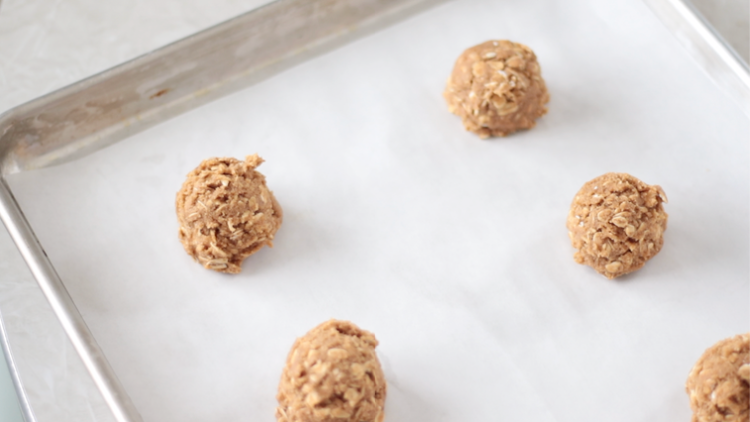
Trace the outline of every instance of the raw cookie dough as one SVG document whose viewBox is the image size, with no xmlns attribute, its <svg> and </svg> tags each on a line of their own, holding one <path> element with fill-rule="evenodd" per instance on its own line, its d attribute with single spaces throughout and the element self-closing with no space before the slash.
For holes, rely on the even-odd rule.
<svg viewBox="0 0 750 422">
<path fill-rule="evenodd" d="M 573 255 L 576 263 L 589 265 L 598 272 L 610 279 L 638 270 L 650 259 L 659 252 L 663 244 L 663 233 L 666 229 L 668 215 L 663 211 L 662 202 L 667 202 L 666 195 L 660 186 L 651 186 L 626 173 L 607 173 L 588 182 L 582 187 L 573 200 L 567 220 L 568 233 L 573 245 L 578 251 Z"/>
<path fill-rule="evenodd" d="M 271 191 L 267 188 L 264 176 L 255 170 L 263 161 L 257 154 L 246 157 L 244 162 L 231 158 L 211 158 L 204 161 L 188 175 L 176 197 L 176 209 L 179 222 L 179 238 L 187 253 L 206 268 L 225 273 L 239 273 L 244 259 L 266 245 L 271 246 L 275 234 L 282 222 L 282 210 Z"/>
<path fill-rule="evenodd" d="M 470 48 L 463 52 L 456 61 L 444 93 L 450 111 L 461 118 L 466 129 L 476 133 L 482 138 L 493 136 L 504 136 L 521 129 L 534 128 L 535 120 L 548 112 L 545 104 L 549 102 L 549 96 L 534 52 L 527 46 L 509 41 L 500 40 L 486 42 Z"/>
<path fill-rule="evenodd" d="M 295 342 L 288 356 L 279 386 L 277 397 L 279 405 L 276 411 L 277 422 L 383 422 L 383 410 L 386 393 L 386 384 L 383 373 L 375 352 L 378 342 L 372 333 L 360 329 L 349 321 L 329 320 L 313 329 Z"/>
<path fill-rule="evenodd" d="M 686 383 L 686 390 L 690 399 L 690 405 L 693 411 L 692 422 L 746 422 L 750 420 L 750 334 L 743 334 L 720 341 L 705 351 L 692 369 Z"/>
</svg>

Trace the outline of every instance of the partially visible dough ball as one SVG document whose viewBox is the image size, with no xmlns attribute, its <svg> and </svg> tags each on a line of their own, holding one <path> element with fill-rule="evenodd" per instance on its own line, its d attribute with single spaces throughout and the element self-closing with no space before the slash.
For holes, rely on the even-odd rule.
<svg viewBox="0 0 750 422">
<path fill-rule="evenodd" d="M 662 202 L 666 202 L 666 195 L 660 186 L 655 185 L 651 186 L 626 173 L 607 173 L 586 183 L 574 197 L 567 220 L 567 226 L 572 244 L 578 251 L 573 255 L 576 263 L 589 265 L 598 272 L 610 279 L 632 272 L 640 268 L 660 251 L 664 242 L 663 234 L 667 227 L 667 213 L 663 210 Z"/>
<path fill-rule="evenodd" d="M 690 405 L 693 411 L 692 422 L 747 422 L 750 418 L 750 334 L 743 334 L 720 341 L 705 351 L 692 369 L 686 383 L 686 390 L 690 399 Z"/>
<path fill-rule="evenodd" d="M 246 157 L 245 162 L 230 158 L 211 158 L 204 161 L 190 173 L 176 196 L 176 208 L 179 225 L 179 238 L 187 253 L 206 268 L 225 273 L 239 273 L 244 259 L 266 245 L 271 246 L 275 235 L 282 222 L 282 210 L 271 191 L 267 188 L 264 176 L 255 170 L 263 161 L 257 154 Z"/>
<path fill-rule="evenodd" d="M 349 321 L 329 320 L 313 329 L 295 342 L 288 356 L 278 389 L 277 397 L 279 405 L 276 411 L 277 422 L 382 422 L 384 417 L 383 411 L 386 394 L 386 384 L 383 373 L 375 352 L 378 342 L 372 333 L 360 329 Z"/>
<path fill-rule="evenodd" d="M 509 41 L 499 41 L 488 41 L 468 49 L 461 54 L 455 64 L 444 93 L 450 111 L 461 118 L 466 129 L 476 133 L 482 138 L 493 136 L 504 136 L 521 129 L 534 128 L 535 120 L 547 112 L 546 105 L 550 100 L 535 53 L 527 46 Z"/>
</svg>

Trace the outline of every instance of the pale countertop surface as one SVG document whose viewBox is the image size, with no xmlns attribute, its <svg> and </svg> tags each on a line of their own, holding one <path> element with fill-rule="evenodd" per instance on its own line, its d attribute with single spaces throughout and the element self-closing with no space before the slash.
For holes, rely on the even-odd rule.
<svg viewBox="0 0 750 422">
<path fill-rule="evenodd" d="M 57 0 L 0 0 L 0 113 L 53 90 L 62 87 L 215 23 L 232 16 L 215 15 L 210 1 L 191 0 L 192 11 L 187 11 L 183 1 L 161 1 L 162 9 L 149 11 L 149 0 L 111 0 L 105 6 L 93 1 L 79 1 L 61 2 Z M 750 43 L 741 35 L 750 32 L 750 7 L 742 0 L 693 0 L 697 6 L 746 60 L 750 57 Z M 18 73 L 22 64 L 40 60 L 57 49 L 75 46 L 82 49 L 106 49 L 110 52 L 98 62 L 82 62 L 59 68 L 45 68 L 38 73 Z M 0 422 L 18 422 L 23 420 L 6 364 L 0 364 Z M 0 230 L 0 278 L 10 273 L 23 273 L 26 267 L 15 250 L 6 230 L 3 226 Z M 136 45 L 121 40 L 138 18 L 139 30 L 152 31 L 155 35 L 149 42 Z M 258 1 L 228 1 L 222 2 L 233 5 L 220 10 L 237 14 L 252 8 Z M 60 22 L 71 22 L 79 28 L 61 38 Z M 31 27 L 24 27 L 21 22 L 38 21 Z M 169 19 L 170 14 L 182 15 L 177 19 Z M 29 15 L 40 10 L 47 11 L 39 15 Z"/>
</svg>

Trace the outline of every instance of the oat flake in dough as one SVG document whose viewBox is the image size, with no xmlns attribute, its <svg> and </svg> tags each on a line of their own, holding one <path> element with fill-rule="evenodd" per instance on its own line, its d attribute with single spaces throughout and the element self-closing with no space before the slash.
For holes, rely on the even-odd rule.
<svg viewBox="0 0 750 422">
<path fill-rule="evenodd" d="M 567 220 L 567 226 L 572 244 L 577 251 L 574 255 L 576 263 L 589 265 L 601 274 L 610 279 L 638 270 L 661 250 L 664 241 L 663 234 L 667 226 L 667 213 L 663 210 L 662 202 L 666 202 L 666 195 L 659 185 L 651 186 L 626 173 L 607 173 L 586 183 L 574 197 Z"/>
<path fill-rule="evenodd" d="M 204 161 L 190 173 L 176 196 L 176 210 L 179 223 L 179 238 L 187 253 L 206 268 L 225 273 L 239 273 L 244 259 L 266 245 L 271 246 L 275 235 L 282 222 L 282 210 L 271 191 L 267 188 L 264 175 L 255 170 L 263 161 L 257 154 L 249 156 L 243 162 L 233 158 L 211 158 Z"/>
<path fill-rule="evenodd" d="M 470 48 L 463 52 L 457 59 L 443 95 L 447 102 L 450 112 L 459 116 L 467 130 L 477 133 L 482 139 L 492 136 L 504 136 L 519 130 L 535 127 L 535 120 L 546 113 L 549 96 L 536 56 L 530 48 L 521 44 L 505 40 L 486 42 Z"/>
<path fill-rule="evenodd" d="M 686 383 L 686 390 L 688 394 L 693 412 L 692 422 L 749 422 L 750 415 L 750 332 L 720 341 L 705 351 L 692 369 Z"/>
<path fill-rule="evenodd" d="M 383 373 L 375 352 L 378 342 L 372 333 L 360 329 L 349 321 L 329 320 L 313 329 L 295 342 L 290 352 L 279 384 L 277 398 L 279 404 L 276 411 L 277 422 L 382 422 L 384 417 L 383 409 L 386 396 L 386 384 Z"/>
</svg>

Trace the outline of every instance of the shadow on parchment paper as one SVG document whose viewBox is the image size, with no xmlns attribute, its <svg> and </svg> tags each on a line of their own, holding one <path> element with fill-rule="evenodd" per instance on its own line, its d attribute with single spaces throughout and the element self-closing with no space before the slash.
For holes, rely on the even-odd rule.
<svg viewBox="0 0 750 422">
<path fill-rule="evenodd" d="M 537 127 L 545 127 L 554 128 L 555 138 L 562 139 L 564 134 L 579 135 L 582 127 L 591 128 L 597 126 L 608 112 L 608 104 L 614 100 L 612 95 L 604 92 L 599 96 L 594 98 L 581 92 L 576 87 L 558 83 L 556 80 L 547 81 L 547 86 L 551 101 L 547 104 L 548 112 L 537 120 Z M 606 134 L 607 130 L 604 126 L 601 133 Z"/>
<path fill-rule="evenodd" d="M 660 406 L 649 413 L 650 416 L 643 419 L 652 421 L 663 420 L 683 421 L 685 422 L 689 421 L 692 413 L 690 408 L 688 396 L 683 387 L 682 384 L 676 384 L 674 390 L 670 394 L 668 398 L 661 403 Z M 685 379 L 687 379 L 687 371 L 686 369 Z"/>
<path fill-rule="evenodd" d="M 638 271 L 616 279 L 623 282 L 639 282 L 642 278 L 638 274 L 673 278 L 692 273 L 698 268 L 709 267 L 722 268 L 740 265 L 737 260 L 741 258 L 746 266 L 750 261 L 747 255 L 748 249 L 746 230 L 737 229 L 736 223 L 716 215 L 716 210 L 732 210 L 731 204 L 722 205 L 719 201 L 705 200 L 698 204 L 678 203 L 664 205 L 669 217 L 664 235 L 664 244 L 660 252 L 650 260 Z"/>
<path fill-rule="evenodd" d="M 393 369 L 388 356 L 381 351 L 378 351 L 378 358 L 381 364 L 387 384 L 387 392 L 385 406 L 385 420 L 392 422 L 404 422 L 423 421 L 436 422 L 444 419 L 446 412 L 441 410 L 439 405 L 431 402 L 408 388 L 399 380 L 398 375 Z"/>
<path fill-rule="evenodd" d="M 584 123 L 590 119 L 590 115 L 600 109 L 600 104 L 596 104 L 596 99 L 593 99 L 589 96 L 580 93 L 575 87 L 565 83 L 560 83 L 556 80 L 546 81 L 550 99 L 549 103 L 547 104 L 548 112 L 542 119 L 555 115 L 564 115 L 566 122 L 580 129 L 580 123 Z"/>
<path fill-rule="evenodd" d="M 406 388 L 396 381 L 387 380 L 388 384 L 387 398 L 385 408 L 385 418 L 390 422 L 402 422 L 425 421 L 436 422 L 445 419 L 446 413 L 440 411 L 438 406 L 411 390 Z"/>
<path fill-rule="evenodd" d="M 281 204 L 283 212 L 283 219 L 282 224 L 275 236 L 272 248 L 266 246 L 243 261 L 241 273 L 232 277 L 241 278 L 253 278 L 258 280 L 257 276 L 266 272 L 283 266 L 306 267 L 322 261 L 324 255 L 337 246 L 334 236 L 331 232 L 336 232 L 336 228 L 329 228 L 328 225 L 315 220 L 315 215 L 302 208 L 294 207 L 297 203 L 304 203 L 303 199 L 295 201 L 292 197 L 288 201 L 282 202 L 283 198 L 277 194 L 277 198 Z"/>
</svg>

